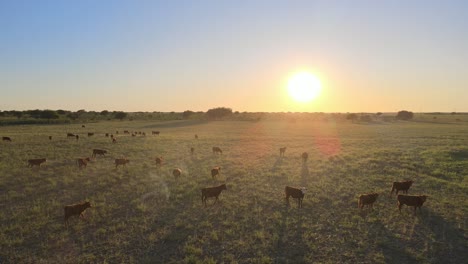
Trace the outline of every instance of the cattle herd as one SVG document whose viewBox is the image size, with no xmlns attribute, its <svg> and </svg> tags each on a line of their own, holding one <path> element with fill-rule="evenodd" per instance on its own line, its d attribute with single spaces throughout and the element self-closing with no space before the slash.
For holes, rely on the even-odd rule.
<svg viewBox="0 0 468 264">
<path fill-rule="evenodd" d="M 390 196 L 395 192 L 397 196 L 397 205 L 400 212 L 403 205 L 414 207 L 414 213 L 416 213 L 418 207 L 421 211 L 421 208 L 428 196 L 426 195 L 407 195 L 408 191 L 414 182 L 410 180 L 409 181 L 393 182 Z M 72 216 L 77 215 L 83 218 L 83 214 L 86 209 L 92 207 L 90 201 L 64 206 L 64 221 L 66 226 L 68 226 L 68 219 Z M 303 200 L 306 191 L 306 187 L 298 187 L 286 186 L 284 190 L 285 198 L 288 204 L 290 196 L 298 201 L 298 208 L 302 208 Z M 222 184 L 214 187 L 206 187 L 201 189 L 201 197 L 202 203 L 206 208 L 206 200 L 209 198 L 215 198 L 215 204 L 219 196 L 223 190 L 227 190 L 226 184 Z M 380 193 L 375 193 L 360 194 L 358 197 L 358 208 L 362 209 L 366 206 L 371 210 Z M 47 161 L 47 158 L 28 159 L 28 167 L 39 167 Z M 90 157 L 75 159 L 79 169 L 86 168 L 91 159 Z M 125 167 L 130 161 L 125 158 L 117 158 L 115 161 L 115 167 L 121 166 Z M 92 154 L 92 159 L 98 156 L 105 156 L 108 152 L 102 149 L 93 149 Z M 211 175 L 213 179 L 220 174 L 221 166 L 216 166 L 211 169 Z M 172 170 L 173 176 L 177 179 L 182 175 L 182 171 L 179 167 Z M 130 132 L 126 129 L 123 134 L 131 134 L 132 136 L 141 135 L 146 136 L 145 132 Z M 301 155 L 302 162 L 306 164 L 308 157 L 308 153 L 304 151 Z M 223 154 L 221 148 L 217 147 L 212 147 L 213 154 Z M 156 165 L 161 166 L 163 163 L 163 157 L 155 157 Z M 279 149 L 280 157 L 284 157 L 287 148 L 283 147 Z M 78 140 L 79 136 L 72 133 L 66 133 L 67 138 L 71 137 Z M 11 137 L 3 136 L 2 140 L 8 142 L 12 142 Z M 152 131 L 152 135 L 160 136 L 160 131 Z M 117 142 L 114 136 L 110 134 L 113 143 Z M 94 136 L 94 133 L 87 133 L 88 137 Z M 193 146 L 190 150 L 191 154 L 195 153 Z M 109 132 L 104 135 L 109 138 Z M 49 140 L 52 140 L 52 136 L 48 136 Z M 198 139 L 198 135 L 195 134 L 195 139 Z M 406 194 L 398 194 L 400 191 Z M 118 130 L 115 134 L 119 134 Z"/>
</svg>

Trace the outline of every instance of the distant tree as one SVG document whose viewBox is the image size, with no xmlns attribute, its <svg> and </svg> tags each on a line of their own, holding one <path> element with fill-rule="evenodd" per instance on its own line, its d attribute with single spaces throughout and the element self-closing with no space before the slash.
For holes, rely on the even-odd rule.
<svg viewBox="0 0 468 264">
<path fill-rule="evenodd" d="M 411 120 L 413 117 L 413 113 L 409 111 L 403 110 L 397 113 L 396 119 L 403 120 Z"/>
<path fill-rule="evenodd" d="M 458 113 L 454 112 L 451 112 L 451 115 L 456 115 Z"/>
<path fill-rule="evenodd" d="M 357 114 L 353 113 L 348 113 L 346 117 L 347 120 L 350 120 L 354 122 L 356 120 L 357 120 L 358 117 Z"/>
<path fill-rule="evenodd" d="M 50 110 L 43 110 L 40 115 L 40 118 L 45 119 L 49 119 L 47 120 L 54 119 L 58 119 L 59 117 L 59 116 L 56 111 Z"/>
<path fill-rule="evenodd" d="M 183 112 L 182 115 L 183 119 L 187 119 L 194 114 L 194 112 L 189 110 L 187 110 Z"/>
<path fill-rule="evenodd" d="M 360 117 L 360 121 L 365 122 L 371 122 L 372 120 L 371 116 L 369 115 L 361 115 Z"/>
<path fill-rule="evenodd" d="M 109 112 L 108 110 L 104 110 L 99 113 L 101 114 L 99 115 L 106 116 L 110 113 Z"/>
<path fill-rule="evenodd" d="M 9 112 L 11 113 L 10 114 L 13 116 L 17 117 L 17 119 L 19 119 L 23 116 L 23 112 L 22 111 L 18 111 L 14 110 Z"/>
<path fill-rule="evenodd" d="M 127 113 L 120 111 L 116 112 L 114 112 L 114 118 L 121 120 L 123 120 L 126 116 L 127 118 Z"/>
<path fill-rule="evenodd" d="M 68 113 L 69 111 L 58 109 L 60 110 L 55 111 L 58 113 L 56 114 L 63 115 L 64 115 Z"/>
<path fill-rule="evenodd" d="M 42 111 L 37 109 L 35 110 L 29 110 L 25 111 L 30 117 L 38 119 L 38 118 L 42 118 L 40 116 Z"/>
<path fill-rule="evenodd" d="M 382 114 L 382 112 L 377 112 L 376 114 L 377 116 L 381 116 Z"/>
<path fill-rule="evenodd" d="M 206 113 L 208 119 L 219 119 L 232 115 L 232 110 L 231 108 L 219 107 L 217 108 L 209 109 Z"/>
</svg>

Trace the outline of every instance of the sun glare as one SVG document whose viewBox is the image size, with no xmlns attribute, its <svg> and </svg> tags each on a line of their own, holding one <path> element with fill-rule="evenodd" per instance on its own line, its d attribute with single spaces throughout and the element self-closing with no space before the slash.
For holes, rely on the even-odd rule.
<svg viewBox="0 0 468 264">
<path fill-rule="evenodd" d="M 289 94 L 295 101 L 302 102 L 308 102 L 314 99 L 319 95 L 321 88 L 321 84 L 319 79 L 314 75 L 308 72 L 304 71 L 295 74 L 289 78 L 288 83 L 288 90 Z"/>
</svg>

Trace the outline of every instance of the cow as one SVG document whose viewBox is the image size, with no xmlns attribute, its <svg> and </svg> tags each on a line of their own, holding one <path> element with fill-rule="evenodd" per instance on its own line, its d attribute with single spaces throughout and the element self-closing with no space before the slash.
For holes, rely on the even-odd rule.
<svg viewBox="0 0 468 264">
<path fill-rule="evenodd" d="M 194 149 L 195 151 L 194 147 L 191 147 L 190 151 L 193 156 L 194 153 Z"/>
<path fill-rule="evenodd" d="M 286 147 L 283 147 L 279 149 L 280 153 L 280 157 L 283 156 L 284 156 L 286 149 Z"/>
<path fill-rule="evenodd" d="M 32 167 L 35 166 L 41 167 L 41 164 L 46 162 L 46 158 L 42 158 L 38 159 L 29 159 L 28 162 L 28 167 Z"/>
<path fill-rule="evenodd" d="M 114 135 L 112 134 L 109 136 L 112 138 L 114 138 Z"/>
<path fill-rule="evenodd" d="M 162 165 L 163 159 L 162 157 L 157 157 L 156 156 L 155 161 L 157 165 Z"/>
<path fill-rule="evenodd" d="M 134 137 L 137 135 L 134 133 L 132 133 L 131 136 Z"/>
<path fill-rule="evenodd" d="M 125 167 L 128 162 L 129 164 L 129 160 L 125 158 L 117 158 L 119 159 L 115 159 L 115 163 L 116 169 L 119 165 L 123 165 Z"/>
<path fill-rule="evenodd" d="M 222 150 L 218 147 L 214 147 L 212 148 L 213 154 L 218 154 L 216 153 L 222 154 Z"/>
<path fill-rule="evenodd" d="M 289 197 L 292 196 L 293 198 L 298 199 L 298 207 L 301 208 L 302 208 L 302 202 L 305 194 L 306 188 L 304 187 L 299 187 L 301 188 L 286 186 L 285 189 L 285 193 L 286 199 L 289 205 Z"/>
<path fill-rule="evenodd" d="M 97 156 L 95 155 L 100 155 L 105 156 L 105 155 L 107 152 L 107 150 L 95 149 L 93 149 L 93 152 L 92 157 L 94 158 Z"/>
<path fill-rule="evenodd" d="M 64 218 L 65 226 L 68 226 L 68 221 L 69 217 L 76 215 L 80 215 L 78 216 L 83 219 L 84 216 L 83 213 L 87 208 L 91 208 L 92 206 L 89 201 L 86 201 L 86 202 L 74 204 L 72 205 L 66 205 L 64 208 Z"/>
<path fill-rule="evenodd" d="M 120 131 L 116 130 L 116 134 L 119 134 L 119 132 Z"/>
<path fill-rule="evenodd" d="M 117 142 L 116 138 L 112 138 L 112 143 L 116 143 Z"/>
<path fill-rule="evenodd" d="M 307 162 L 308 157 L 308 153 L 307 152 L 303 152 L 301 156 L 303 163 Z"/>
<path fill-rule="evenodd" d="M 198 135 L 196 133 L 194 136 L 195 139 L 198 139 Z"/>
<path fill-rule="evenodd" d="M 82 124 L 82 128 L 85 128 L 87 126 L 83 125 Z"/>
<path fill-rule="evenodd" d="M 141 135 L 146 136 L 146 133 L 144 132 L 141 133 L 143 134 Z"/>
<path fill-rule="evenodd" d="M 358 208 L 363 209 L 363 207 L 367 205 L 369 209 L 370 208 L 373 208 L 373 205 L 376 200 L 377 199 L 379 194 L 377 193 L 370 193 L 368 194 L 361 194 L 358 199 Z"/>
<path fill-rule="evenodd" d="M 416 210 L 418 207 L 421 211 L 422 204 L 423 205 L 426 200 L 428 196 L 424 195 L 407 195 L 399 194 L 398 196 L 397 194 L 398 208 L 401 213 L 401 208 L 403 205 L 412 206 L 414 207 L 414 213 L 416 213 Z"/>
<path fill-rule="evenodd" d="M 214 197 L 216 198 L 215 203 L 218 201 L 218 197 L 223 190 L 227 190 L 226 185 L 227 184 L 224 184 L 214 187 L 201 188 L 202 198 L 202 202 L 205 206 L 206 208 L 206 202 L 207 198 Z"/>
<path fill-rule="evenodd" d="M 7 137 L 6 136 L 2 137 L 2 140 L 5 141 L 11 142 L 12 141 L 10 137 Z"/>
<path fill-rule="evenodd" d="M 222 167 L 217 166 L 215 167 L 211 170 L 211 174 L 212 178 L 213 178 L 218 175 L 219 175 L 221 168 Z"/>
<path fill-rule="evenodd" d="M 52 136 L 49 136 L 49 140 L 52 140 Z"/>
<path fill-rule="evenodd" d="M 392 195 L 395 190 L 396 192 L 397 196 L 399 191 L 404 191 L 402 192 L 407 193 L 413 182 L 412 180 L 408 180 L 410 181 L 394 182 L 393 183 L 390 195 L 391 194 Z"/>
<path fill-rule="evenodd" d="M 87 132 L 89 133 L 87 133 L 88 137 L 95 135 L 94 134 L 94 133 Z"/>
<path fill-rule="evenodd" d="M 79 135 L 74 136 L 76 137 L 76 140 L 79 140 Z"/>
<path fill-rule="evenodd" d="M 67 138 L 70 137 L 75 137 L 75 134 L 71 133 L 67 133 Z"/>
<path fill-rule="evenodd" d="M 152 135 L 159 135 L 160 133 L 160 131 L 152 131 Z"/>
<path fill-rule="evenodd" d="M 182 171 L 180 168 L 175 168 L 173 171 L 173 175 L 176 179 L 181 175 Z"/>
<path fill-rule="evenodd" d="M 109 137 L 109 133 L 105 133 L 105 137 Z"/>
<path fill-rule="evenodd" d="M 129 134 L 131 133 L 127 130 L 124 130 L 124 134 Z"/>
<path fill-rule="evenodd" d="M 88 157 L 84 158 L 79 158 L 77 159 L 77 163 L 80 169 L 83 167 L 87 167 L 87 164 L 90 160 L 90 158 Z"/>
</svg>

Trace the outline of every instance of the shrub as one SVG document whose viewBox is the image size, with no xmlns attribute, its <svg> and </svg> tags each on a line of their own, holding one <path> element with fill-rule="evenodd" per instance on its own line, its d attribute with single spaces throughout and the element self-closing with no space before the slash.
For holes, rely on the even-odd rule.
<svg viewBox="0 0 468 264">
<path fill-rule="evenodd" d="M 404 111 L 399 111 L 397 114 L 396 119 L 405 120 L 409 120 L 413 118 L 413 113 L 409 111 L 403 110 Z"/>
</svg>

